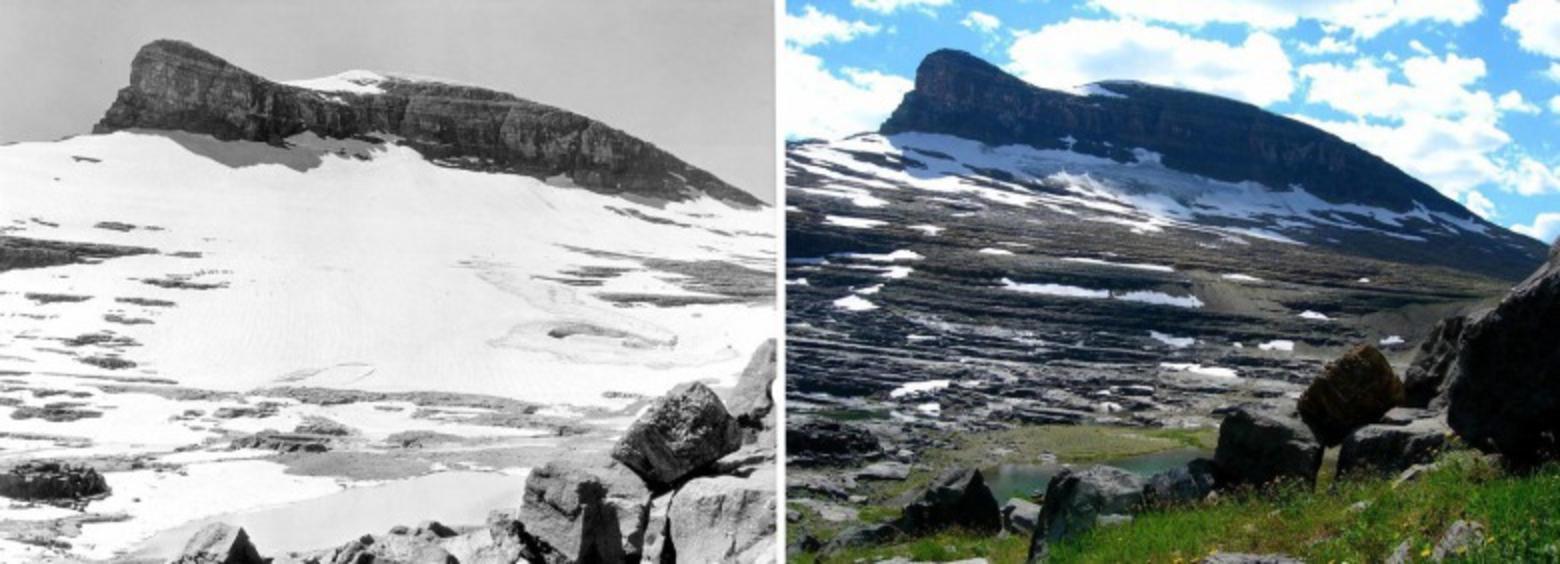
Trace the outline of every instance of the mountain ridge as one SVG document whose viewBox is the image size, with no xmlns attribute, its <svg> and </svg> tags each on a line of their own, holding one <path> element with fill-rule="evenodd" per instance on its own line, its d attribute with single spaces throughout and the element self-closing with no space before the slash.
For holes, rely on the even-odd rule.
<svg viewBox="0 0 1560 564">
<path fill-rule="evenodd" d="M 286 137 L 306 132 L 329 138 L 399 136 L 397 140 L 441 165 L 546 178 L 565 174 L 577 186 L 598 192 L 676 202 L 706 195 L 730 205 L 752 208 L 765 205 L 755 197 L 645 141 L 584 116 L 502 92 L 472 86 L 389 77 L 366 90 L 320 90 L 268 80 L 184 41 L 161 39 L 141 47 L 133 61 L 129 85 L 123 88 L 92 132 L 105 133 L 128 129 L 176 130 L 206 134 L 224 140 L 245 140 L 281 144 Z"/>
</svg>

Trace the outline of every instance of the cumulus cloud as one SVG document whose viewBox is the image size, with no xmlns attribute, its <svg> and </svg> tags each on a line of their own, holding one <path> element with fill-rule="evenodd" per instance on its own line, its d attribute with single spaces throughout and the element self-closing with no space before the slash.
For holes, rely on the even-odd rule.
<svg viewBox="0 0 1560 564">
<path fill-rule="evenodd" d="M 1307 55 L 1348 54 L 1356 52 L 1357 48 L 1353 43 L 1337 39 L 1331 36 L 1324 36 L 1315 43 L 1300 43 L 1297 47 L 1300 52 Z"/>
<path fill-rule="evenodd" d="M 1560 114 L 1560 94 L 1551 98 L 1548 103 L 1548 106 L 1551 112 L 1558 114 Z"/>
<path fill-rule="evenodd" d="M 1475 190 L 1469 192 L 1465 195 L 1463 203 L 1467 209 L 1482 218 L 1488 220 L 1497 216 L 1495 204 L 1480 192 Z"/>
<path fill-rule="evenodd" d="M 1553 0 L 1519 0 L 1510 5 L 1500 23 L 1517 32 L 1519 45 L 1525 50 L 1560 59 L 1560 3 Z M 1555 70 L 1551 66 L 1551 74 Z"/>
<path fill-rule="evenodd" d="M 913 81 L 904 77 L 854 68 L 842 69 L 838 75 L 827 69 L 820 58 L 789 45 L 782 51 L 779 63 L 779 79 L 784 88 L 781 107 L 781 126 L 787 137 L 813 137 L 830 139 L 865 131 L 874 131 L 897 105 L 905 93 L 913 88 Z"/>
<path fill-rule="evenodd" d="M 1555 82 L 1560 82 L 1560 62 L 1552 62 L 1547 69 L 1543 73 L 1544 76 Z"/>
<path fill-rule="evenodd" d="M 1515 164 L 1505 174 L 1505 184 L 1519 194 L 1526 196 L 1534 196 L 1549 193 L 1560 193 L 1560 167 L 1551 167 L 1537 160 L 1527 156 L 1522 156 L 1516 160 Z"/>
<path fill-rule="evenodd" d="M 1291 64 L 1278 39 L 1265 32 L 1251 33 L 1240 45 L 1192 37 L 1179 31 L 1135 21 L 1110 21 L 1073 19 L 1031 31 L 1019 32 L 1009 49 L 1010 69 L 1029 82 L 1045 87 L 1063 89 L 1103 79 L 1130 79 L 1209 92 L 1264 105 L 1288 99 L 1294 86 L 1291 76 Z"/>
<path fill-rule="evenodd" d="M 1486 73 L 1483 59 L 1461 57 L 1449 53 L 1444 59 L 1431 56 L 1412 57 L 1403 61 L 1401 70 L 1408 82 L 1392 81 L 1390 70 L 1367 58 L 1361 58 L 1346 66 L 1334 63 L 1320 63 L 1301 66 L 1298 74 L 1309 82 L 1306 98 L 1309 102 L 1327 105 L 1351 115 L 1395 118 L 1411 113 L 1424 113 L 1440 116 L 1459 115 L 1492 116 L 1496 108 L 1495 101 L 1487 92 L 1471 90 L 1467 87 Z"/>
<path fill-rule="evenodd" d="M 811 5 L 806 5 L 801 16 L 785 14 L 783 26 L 786 41 L 801 47 L 805 47 L 832 42 L 842 43 L 850 41 L 858 37 L 876 34 L 881 28 L 861 21 L 848 21 L 821 11 Z"/>
<path fill-rule="evenodd" d="M 1552 243 L 1560 234 L 1560 213 L 1546 212 L 1537 215 L 1531 224 L 1511 224 L 1512 231 L 1532 237 L 1546 243 Z"/>
<path fill-rule="evenodd" d="M 928 12 L 932 12 L 936 8 L 952 4 L 952 0 L 851 0 L 851 5 L 857 8 L 887 15 L 903 9 L 917 9 Z"/>
<path fill-rule="evenodd" d="M 978 11 L 970 11 L 960 23 L 965 27 L 984 34 L 990 34 L 995 32 L 1001 25 L 1000 19 L 993 15 Z"/>
<path fill-rule="evenodd" d="M 1538 113 L 1542 110 L 1535 105 L 1526 101 L 1521 93 L 1515 90 L 1511 90 L 1500 96 L 1496 102 L 1497 108 L 1504 111 L 1532 114 Z"/>
<path fill-rule="evenodd" d="M 1161 0 L 1091 0 L 1091 6 L 1125 18 L 1193 26 L 1215 23 L 1240 24 L 1259 29 L 1272 30 L 1294 27 L 1300 20 L 1315 20 L 1325 29 L 1349 30 L 1357 37 L 1370 38 L 1391 27 L 1420 22 L 1438 22 L 1459 25 L 1475 20 L 1482 13 L 1478 0 L 1312 0 L 1301 2 L 1290 0 L 1188 0 L 1180 2 L 1168 2 Z"/>
<path fill-rule="evenodd" d="M 1439 117 L 1423 114 L 1405 116 L 1400 122 L 1392 124 L 1370 123 L 1362 119 L 1337 121 L 1321 120 L 1299 115 L 1290 116 L 1324 129 L 1385 159 L 1452 198 L 1460 201 L 1463 194 L 1482 184 L 1506 180 L 1505 169 L 1490 155 L 1511 142 L 1510 136 L 1495 126 L 1493 121 Z"/>
</svg>

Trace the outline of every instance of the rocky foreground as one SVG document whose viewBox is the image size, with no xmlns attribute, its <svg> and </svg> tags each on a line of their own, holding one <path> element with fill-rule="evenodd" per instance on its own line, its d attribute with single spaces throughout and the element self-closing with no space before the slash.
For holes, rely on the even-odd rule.
<svg viewBox="0 0 1560 564">
<path fill-rule="evenodd" d="M 1441 322 L 1433 338 L 1422 344 L 1404 381 L 1374 346 L 1357 346 L 1326 365 L 1296 400 L 1278 399 L 1245 403 L 1224 409 L 1213 456 L 1146 477 L 1107 465 L 1067 468 L 1052 478 L 1036 500 L 1014 499 L 999 507 L 979 469 L 955 468 L 946 471 L 905 505 L 897 518 L 840 532 L 826 547 L 804 534 L 794 549 L 823 557 L 954 529 L 977 535 L 1019 534 L 1029 536 L 1028 562 L 1047 561 L 1053 547 L 1094 528 L 1130 523 L 1137 512 L 1193 509 L 1225 495 L 1265 495 L 1286 488 L 1313 489 L 1330 448 L 1337 450 L 1334 483 L 1365 475 L 1395 476 L 1393 488 L 1431 473 L 1447 451 L 1471 448 L 1516 477 L 1560 458 L 1555 442 L 1554 406 L 1560 399 L 1560 373 L 1556 373 L 1560 323 L 1560 244 L 1555 245 L 1548 262 L 1491 308 Z M 1459 519 L 1417 558 L 1407 537 L 1389 553 L 1376 556 L 1388 562 L 1439 561 L 1468 554 L 1487 543 L 1486 524 Z M 1220 563 L 1288 563 L 1302 561 L 1283 554 L 1216 553 L 1201 560 Z M 1369 502 L 1362 502 L 1350 511 L 1366 511 Z M 1504 534 L 1522 536 L 1522 531 L 1508 530 Z"/>
<path fill-rule="evenodd" d="M 469 563 L 716 562 L 767 562 L 776 560 L 776 476 L 774 452 L 775 415 L 769 389 L 776 373 L 773 342 L 760 351 L 725 401 L 700 383 L 683 384 L 654 402 L 619 439 L 608 456 L 567 456 L 530 471 L 519 510 L 496 509 L 486 527 L 460 531 L 435 522 L 399 527 L 381 535 L 367 534 L 335 548 L 307 554 L 265 555 L 243 529 L 220 523 L 211 524 L 192 538 L 175 562 L 180 564 L 345 563 Z"/>
</svg>

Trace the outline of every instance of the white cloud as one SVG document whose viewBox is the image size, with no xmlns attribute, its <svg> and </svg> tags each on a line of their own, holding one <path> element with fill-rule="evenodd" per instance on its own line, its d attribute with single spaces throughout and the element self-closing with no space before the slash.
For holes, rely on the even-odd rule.
<svg viewBox="0 0 1560 564">
<path fill-rule="evenodd" d="M 953 0 L 851 0 L 851 5 L 857 8 L 871 11 L 886 15 L 891 14 L 901 9 L 917 9 L 929 12 L 935 8 L 951 4 Z"/>
<path fill-rule="evenodd" d="M 1298 50 L 1307 55 L 1347 54 L 1356 52 L 1356 46 L 1351 42 L 1339 40 L 1331 36 L 1324 36 L 1315 43 L 1308 44 L 1304 43 L 1298 44 Z"/>
<path fill-rule="evenodd" d="M 1494 119 L 1497 107 L 1494 98 L 1487 92 L 1468 88 L 1485 75 L 1485 62 L 1478 58 L 1464 58 L 1450 53 L 1443 58 L 1428 56 L 1413 57 L 1403 61 L 1400 68 L 1407 82 L 1393 81 L 1390 70 L 1367 58 L 1358 59 L 1348 66 L 1331 63 L 1319 63 L 1302 66 L 1298 74 L 1309 81 L 1306 98 L 1309 102 L 1327 105 L 1351 115 L 1397 119 L 1409 114 L 1420 113 L 1435 116 L 1467 116 L 1480 119 Z"/>
<path fill-rule="evenodd" d="M 1214 93 L 1263 105 L 1287 99 L 1292 91 L 1291 64 L 1279 41 L 1267 32 L 1251 33 L 1242 44 L 1236 45 L 1196 38 L 1172 29 L 1130 21 L 1109 21 L 1073 19 L 1028 32 L 1020 32 L 1009 49 L 1010 69 L 1029 82 L 1045 87 L 1063 89 L 1103 79 L 1132 79 Z"/>
<path fill-rule="evenodd" d="M 1480 192 L 1475 190 L 1467 193 L 1463 202 L 1467 209 L 1482 218 L 1487 220 L 1497 216 L 1495 204 L 1486 197 Z"/>
<path fill-rule="evenodd" d="M 1560 58 L 1560 3 L 1553 0 L 1519 0 L 1510 5 L 1505 15 L 1501 21 L 1503 25 L 1517 32 L 1519 45 L 1525 50 L 1553 57 Z"/>
<path fill-rule="evenodd" d="M 779 63 L 779 79 L 783 87 L 781 109 L 781 127 L 788 137 L 836 138 L 864 131 L 875 131 L 901 100 L 904 94 L 913 88 L 913 81 L 904 77 L 852 68 L 842 69 L 840 76 L 825 68 L 821 59 L 794 47 L 787 47 L 782 51 Z"/>
<path fill-rule="evenodd" d="M 1482 13 L 1478 0 L 1312 0 L 1301 2 L 1290 0 L 1189 0 L 1178 2 L 1159 0 L 1092 0 L 1090 5 L 1125 18 L 1194 26 L 1212 23 L 1234 23 L 1267 30 L 1290 28 L 1303 19 L 1314 20 L 1327 29 L 1349 29 L 1357 37 L 1370 38 L 1393 26 L 1428 21 L 1462 25 L 1475 19 Z"/>
<path fill-rule="evenodd" d="M 1515 90 L 1511 90 L 1500 96 L 1497 100 L 1496 104 L 1498 109 L 1505 111 L 1509 111 L 1521 113 L 1534 114 L 1541 112 L 1540 108 L 1533 104 L 1526 101 L 1521 93 Z"/>
<path fill-rule="evenodd" d="M 1560 193 L 1560 166 L 1550 167 L 1539 161 L 1527 156 L 1521 156 L 1507 172 L 1505 179 L 1506 186 L 1524 196 L 1533 196 L 1549 193 Z"/>
<path fill-rule="evenodd" d="M 1546 243 L 1552 243 L 1560 234 L 1560 213 L 1546 212 L 1537 215 L 1531 225 L 1515 224 L 1511 226 L 1512 231 L 1532 237 Z"/>
<path fill-rule="evenodd" d="M 1548 107 L 1552 113 L 1560 114 L 1560 94 L 1551 98 L 1548 103 Z"/>
<path fill-rule="evenodd" d="M 1368 123 L 1364 120 L 1342 121 L 1319 120 L 1299 115 L 1289 116 L 1322 128 L 1383 158 L 1454 199 L 1482 184 L 1503 182 L 1506 177 L 1504 168 L 1490 155 L 1511 142 L 1511 138 L 1488 120 L 1446 118 L 1422 114 L 1407 115 L 1397 124 Z"/>
<path fill-rule="evenodd" d="M 881 28 L 861 21 L 847 21 L 833 15 L 821 11 L 811 5 L 807 5 L 800 16 L 788 14 L 784 16 L 783 27 L 786 41 L 804 47 L 833 42 L 839 43 L 848 42 L 858 37 L 876 34 Z"/>
<path fill-rule="evenodd" d="M 1429 55 L 1433 52 L 1421 42 L 1416 39 L 1409 41 L 1409 48 L 1416 52 L 1425 55 Z"/>
<path fill-rule="evenodd" d="M 967 15 L 960 23 L 965 27 L 984 34 L 990 34 L 995 32 L 1001 25 L 1000 19 L 993 15 L 978 11 L 970 11 Z"/>
<path fill-rule="evenodd" d="M 1560 62 L 1551 62 L 1547 70 L 1543 72 L 1543 75 L 1553 81 L 1560 82 Z"/>
</svg>

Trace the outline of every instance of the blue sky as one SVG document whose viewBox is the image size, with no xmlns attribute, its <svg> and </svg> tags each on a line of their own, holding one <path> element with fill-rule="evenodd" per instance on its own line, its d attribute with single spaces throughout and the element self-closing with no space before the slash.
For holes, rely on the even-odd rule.
<svg viewBox="0 0 1560 564">
<path fill-rule="evenodd" d="M 975 53 L 1042 87 L 1065 89 L 1102 79 L 1125 78 L 1195 89 L 1243 100 L 1324 128 L 1383 157 L 1490 220 L 1548 242 L 1560 235 L 1560 143 L 1553 134 L 1560 125 L 1560 0 L 1479 1 L 1475 0 L 1117 0 L 984 2 L 969 0 L 792 0 L 787 3 L 780 65 L 781 124 L 788 137 L 837 137 L 876 128 L 910 87 L 920 58 L 938 48 L 957 48 Z"/>
</svg>

